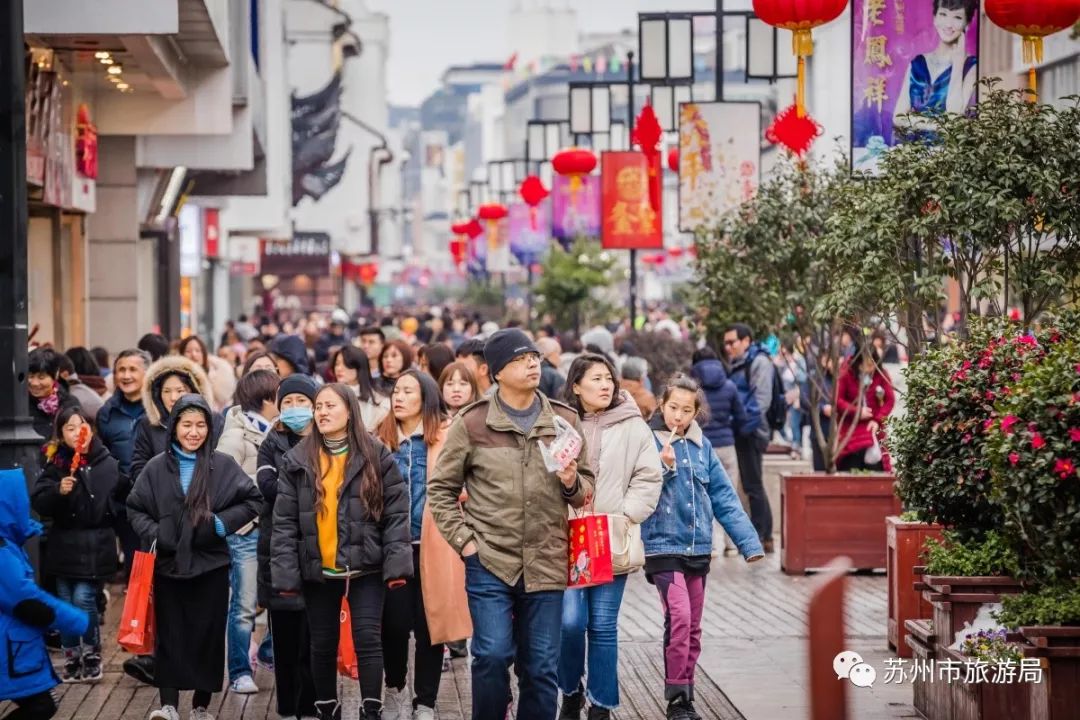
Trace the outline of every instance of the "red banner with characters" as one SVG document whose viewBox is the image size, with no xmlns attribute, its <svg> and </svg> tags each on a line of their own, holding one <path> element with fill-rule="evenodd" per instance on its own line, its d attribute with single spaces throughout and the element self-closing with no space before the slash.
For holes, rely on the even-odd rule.
<svg viewBox="0 0 1080 720">
<path fill-rule="evenodd" d="M 645 155 L 636 151 L 602 152 L 601 162 L 602 192 L 601 204 L 602 218 L 602 246 L 606 249 L 659 249 L 663 247 L 663 232 L 660 199 L 655 197 L 656 207 L 650 200 L 650 167 Z M 658 155 L 654 160 L 653 173 L 660 173 L 660 160 Z"/>
</svg>

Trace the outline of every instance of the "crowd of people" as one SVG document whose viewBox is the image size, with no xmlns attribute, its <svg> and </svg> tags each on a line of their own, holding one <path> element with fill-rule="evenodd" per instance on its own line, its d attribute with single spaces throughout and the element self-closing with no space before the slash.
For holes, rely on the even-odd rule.
<svg viewBox="0 0 1080 720">
<path fill-rule="evenodd" d="M 655 382 L 647 363 L 604 326 L 570 337 L 545 324 L 534 332 L 437 312 L 361 324 L 338 311 L 328 318 L 229 322 L 215 350 L 195 334 L 173 341 L 150 333 L 111 360 L 106 350 L 35 348 L 28 359 L 29 404 L 35 430 L 47 440 L 30 494 L 6 483 L 0 503 L 0 539 L 18 548 L 35 532 L 30 506 L 47 526 L 40 552 L 41 583 L 57 599 L 35 587 L 24 555 L 19 554 L 28 605 L 0 606 L 0 617 L 44 641 L 52 632 L 64 657 L 59 682 L 95 682 L 102 678 L 102 630 L 107 585 L 130 572 L 136 550 L 154 552 L 155 652 L 125 660 L 124 672 L 159 689 L 155 720 L 179 720 L 180 693 L 191 691 L 191 720 L 205 720 L 215 692 L 259 693 L 253 667 L 262 662 L 273 669 L 278 715 L 285 719 L 339 720 L 338 651 L 342 608 L 349 610 L 363 720 L 431 720 L 449 656 L 471 656 L 473 719 L 503 720 L 511 704 L 511 670 L 518 679 L 518 719 L 608 718 L 620 704 L 617 625 L 627 577 L 638 569 L 656 587 L 663 613 L 666 717 L 694 720 L 694 678 L 715 521 L 727 532 L 729 550 L 752 562 L 773 551 L 771 510 L 763 483 L 763 457 L 777 431 L 787 434 L 792 453 L 801 453 L 809 371 L 796 343 L 770 350 L 745 324 L 729 327 L 720 350 L 699 343 L 688 368 Z M 811 410 L 842 425 L 841 468 L 876 468 L 888 460 L 872 454 L 895 398 L 888 375 L 873 351 L 852 353 L 835 372 L 839 400 Z M 568 521 L 584 513 L 604 513 L 620 547 L 612 582 L 568 590 Z M 17 720 L 52 717 L 51 668 L 20 675 L 12 657 L 0 661 L 0 697 L 15 699 Z M 568 426 L 584 441 L 579 456 L 552 471 L 545 449 Z M 269 625 L 260 643 L 253 644 L 257 616 L 265 610 Z"/>
</svg>

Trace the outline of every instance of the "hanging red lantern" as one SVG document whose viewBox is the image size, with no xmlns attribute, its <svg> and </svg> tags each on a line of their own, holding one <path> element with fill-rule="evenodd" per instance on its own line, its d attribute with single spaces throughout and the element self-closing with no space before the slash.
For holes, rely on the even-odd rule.
<svg viewBox="0 0 1080 720">
<path fill-rule="evenodd" d="M 522 183 L 519 189 L 519 193 L 524 202 L 530 207 L 530 219 L 532 230 L 537 230 L 537 218 L 538 214 L 537 207 L 541 202 L 549 196 L 549 191 L 543 184 L 539 177 L 535 175 L 529 175 Z"/>
<path fill-rule="evenodd" d="M 812 29 L 832 21 L 841 15 L 847 5 L 847 0 L 753 0 L 753 11 L 762 21 L 774 27 L 791 30 L 793 34 L 792 42 L 793 52 L 798 57 L 797 70 L 797 87 L 796 104 L 798 117 L 805 115 L 805 59 L 813 54 Z"/>
<path fill-rule="evenodd" d="M 593 172 L 597 165 L 597 156 L 590 150 L 577 147 L 573 147 L 559 151 L 552 159 L 552 169 L 560 175 L 569 177 L 571 196 L 576 195 L 582 184 L 581 178 Z"/>
<path fill-rule="evenodd" d="M 1023 38 L 1023 62 L 1029 66 L 1029 88 L 1033 95 L 1033 100 L 1037 99 L 1037 79 L 1035 65 L 1043 61 L 1043 38 L 1072 26 L 1080 19 L 1080 0 L 1041 0 L 1037 3 L 1030 0 L 986 0 L 984 4 L 986 14 L 996 25 Z"/>
<path fill-rule="evenodd" d="M 378 263 L 370 262 L 368 263 L 361 263 L 358 268 L 358 278 L 362 284 L 369 287 L 374 283 L 378 273 Z"/>
<path fill-rule="evenodd" d="M 451 224 L 451 231 L 456 235 L 463 235 L 467 234 L 469 226 L 469 221 L 459 221 Z"/>
<path fill-rule="evenodd" d="M 466 259 L 468 250 L 468 241 L 464 234 L 460 234 L 450 240 L 449 248 L 452 259 L 456 267 L 460 268 Z"/>
<path fill-rule="evenodd" d="M 501 203 L 487 203 L 479 207 L 478 212 L 478 218 L 485 221 L 487 225 L 488 241 L 488 247 L 494 249 L 498 247 L 499 241 L 499 222 L 508 216 L 508 208 Z"/>
<path fill-rule="evenodd" d="M 684 251 L 682 247 L 674 246 L 668 249 L 668 254 L 672 257 L 676 258 L 682 256 Z"/>
<path fill-rule="evenodd" d="M 667 154 L 667 164 L 670 171 L 677 173 L 679 172 L 680 154 L 678 147 L 672 147 Z"/>
</svg>

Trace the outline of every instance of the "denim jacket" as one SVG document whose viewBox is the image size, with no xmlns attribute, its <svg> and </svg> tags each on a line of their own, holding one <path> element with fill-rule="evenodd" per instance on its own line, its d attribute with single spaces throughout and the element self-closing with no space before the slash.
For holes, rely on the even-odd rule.
<svg viewBox="0 0 1080 720">
<path fill-rule="evenodd" d="M 663 555 L 702 556 L 712 553 L 712 525 L 714 518 L 727 531 L 745 559 L 764 552 L 757 534 L 744 510 L 727 474 L 715 454 L 711 444 L 695 420 L 684 435 L 672 443 L 676 461 L 675 470 L 663 465 L 663 489 L 655 511 L 641 526 L 646 556 Z M 670 434 L 658 413 L 651 422 L 657 447 L 661 450 Z"/>
<path fill-rule="evenodd" d="M 399 471 L 409 488 L 410 494 L 410 530 L 412 543 L 420 542 L 422 517 L 426 501 L 428 448 L 424 441 L 422 428 L 408 439 L 399 433 L 399 446 L 394 455 Z"/>
</svg>

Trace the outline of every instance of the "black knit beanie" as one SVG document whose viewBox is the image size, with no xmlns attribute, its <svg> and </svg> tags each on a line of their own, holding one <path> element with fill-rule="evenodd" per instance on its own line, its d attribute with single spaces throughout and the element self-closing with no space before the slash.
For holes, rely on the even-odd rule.
<svg viewBox="0 0 1080 720">
<path fill-rule="evenodd" d="M 533 342 L 520 330 L 513 327 L 498 331 L 489 337 L 484 346 L 484 356 L 492 379 L 508 364 L 520 355 L 531 353 L 540 354 Z"/>
<path fill-rule="evenodd" d="M 303 395 L 313 402 L 316 394 L 318 390 L 318 386 L 314 379 L 307 375 L 293 374 L 282 380 L 279 386 L 277 401 L 279 406 L 284 398 L 290 394 L 297 393 Z"/>
</svg>

